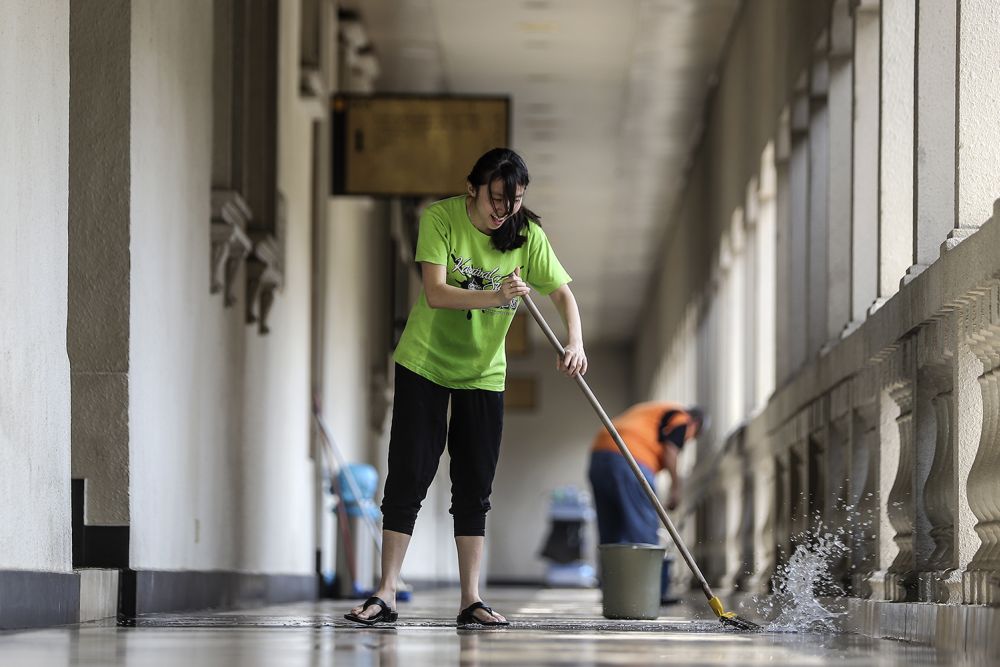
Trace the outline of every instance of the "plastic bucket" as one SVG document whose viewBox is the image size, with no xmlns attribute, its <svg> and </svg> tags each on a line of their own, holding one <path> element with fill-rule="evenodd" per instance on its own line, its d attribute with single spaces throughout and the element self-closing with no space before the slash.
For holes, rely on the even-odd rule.
<svg viewBox="0 0 1000 667">
<path fill-rule="evenodd" d="M 661 578 L 665 551 L 663 547 L 647 544 L 606 544 L 600 546 L 601 576 L 603 616 L 609 619 L 656 619 L 659 615 L 661 591 Z"/>
</svg>

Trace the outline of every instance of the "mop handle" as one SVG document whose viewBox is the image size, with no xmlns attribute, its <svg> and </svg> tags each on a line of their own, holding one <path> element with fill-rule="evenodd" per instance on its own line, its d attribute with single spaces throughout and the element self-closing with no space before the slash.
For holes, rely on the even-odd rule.
<svg viewBox="0 0 1000 667">
<path fill-rule="evenodd" d="M 581 374 L 576 374 L 574 378 L 616 444 L 621 453 L 627 460 L 636 478 L 639 482 L 688 566 L 698 579 L 707 598 L 711 600 L 714 596 L 710 587 L 656 495 L 604 409 Z M 529 311 L 561 358 L 565 355 L 565 349 L 528 295 L 523 295 L 522 298 Z"/>
</svg>

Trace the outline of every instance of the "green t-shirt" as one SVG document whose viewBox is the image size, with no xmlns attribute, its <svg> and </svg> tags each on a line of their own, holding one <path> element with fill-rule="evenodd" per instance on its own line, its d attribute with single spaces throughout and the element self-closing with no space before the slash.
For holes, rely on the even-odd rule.
<svg viewBox="0 0 1000 667">
<path fill-rule="evenodd" d="M 504 390 L 506 363 L 504 340 L 518 305 L 518 298 L 505 306 L 471 311 L 429 307 L 422 289 L 419 298 L 411 311 L 394 356 L 397 363 L 441 386 L 463 389 Z M 421 216 L 415 260 L 445 266 L 447 285 L 472 290 L 499 290 L 503 280 L 520 266 L 522 279 L 544 296 L 572 280 L 557 259 L 542 228 L 531 220 L 526 228 L 527 240 L 521 247 L 504 252 L 494 249 L 489 236 L 479 231 L 469 219 L 466 209 L 466 196 L 462 195 L 437 202 L 427 207 Z"/>
</svg>

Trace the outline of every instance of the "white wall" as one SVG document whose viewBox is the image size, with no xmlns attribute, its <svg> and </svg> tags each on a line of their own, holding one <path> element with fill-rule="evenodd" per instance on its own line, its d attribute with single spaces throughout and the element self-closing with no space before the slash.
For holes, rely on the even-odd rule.
<svg viewBox="0 0 1000 667">
<path fill-rule="evenodd" d="M 212 3 L 190 0 L 167 3 L 141 0 L 132 3 L 131 90 L 131 262 L 129 403 L 130 407 L 130 451 L 131 565 L 138 569 L 235 569 L 239 552 L 239 466 L 242 348 L 242 299 L 235 308 L 224 310 L 220 296 L 208 294 L 212 116 Z"/>
<path fill-rule="evenodd" d="M 331 198 L 328 211 L 326 261 L 324 382 L 323 411 L 335 439 L 345 458 L 350 462 L 368 461 L 371 448 L 369 422 L 371 370 L 369 361 L 376 347 L 385 342 L 372 335 L 370 328 L 373 309 L 377 307 L 378 289 L 373 283 L 379 281 L 390 268 L 374 256 L 377 250 L 373 245 L 378 236 L 376 227 L 386 225 L 383 208 L 369 198 L 353 197 Z"/>
<path fill-rule="evenodd" d="M 240 569 L 255 571 L 308 574 L 314 571 L 314 505 L 315 482 L 309 443 L 310 400 L 311 216 L 312 120 L 299 100 L 299 3 L 281 2 L 280 9 L 278 187 L 285 197 L 286 223 L 285 284 L 277 296 L 268 321 L 272 332 L 265 338 L 247 329 L 245 451 L 243 490 L 246 512 L 244 519 L 244 547 Z"/>
<path fill-rule="evenodd" d="M 508 375 L 532 375 L 538 378 L 540 392 L 538 411 L 526 412 L 509 411 L 506 415 L 500 461 L 493 491 L 487 529 L 488 562 L 485 572 L 489 579 L 524 580 L 542 580 L 547 562 L 537 557 L 549 530 L 549 494 L 557 487 L 573 485 L 591 492 L 587 475 L 590 447 L 597 432 L 604 427 L 575 382 L 555 370 L 555 354 L 546 340 L 535 338 L 529 358 L 509 360 Z M 587 347 L 589 366 L 586 380 L 608 414 L 613 417 L 629 405 L 630 357 L 622 347 Z M 596 551 L 596 533 L 593 529 L 588 532 L 587 556 L 593 564 Z M 548 321 L 559 336 L 563 330 L 561 321 L 554 315 Z"/>
<path fill-rule="evenodd" d="M 70 399 L 69 364 L 66 348 L 67 288 L 68 130 L 69 68 L 68 64 L 69 4 L 52 0 L 6 0 L 0 4 L 0 99 L 17 101 L 0 111 L 0 314 L 0 457 L 0 568 L 66 572 L 71 569 L 70 468 Z"/>
<path fill-rule="evenodd" d="M 233 570 L 307 575 L 313 571 L 313 476 L 308 444 L 309 396 L 309 256 L 310 119 L 298 112 L 298 27 L 296 3 L 283 3 L 280 69 L 279 188 L 286 197 L 287 236 L 285 285 L 276 297 L 269 321 L 271 333 L 264 338 L 244 322 L 245 293 L 237 289 L 238 304 L 225 310 L 221 295 L 209 295 L 210 210 L 212 107 L 212 3 L 191 0 L 166 3 L 142 0 L 132 6 L 132 242 L 130 410 L 132 566 L 141 569 Z"/>
</svg>

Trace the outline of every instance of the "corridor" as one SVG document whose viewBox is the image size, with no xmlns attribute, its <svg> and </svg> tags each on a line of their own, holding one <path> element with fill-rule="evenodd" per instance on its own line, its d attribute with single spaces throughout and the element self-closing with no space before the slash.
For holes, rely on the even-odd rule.
<svg viewBox="0 0 1000 667">
<path fill-rule="evenodd" d="M 84 665 L 809 664 L 984 664 L 1000 654 L 1000 0 L 0 0 L 0 665 Z M 705 581 L 681 565 L 646 591 L 686 600 L 654 622 L 608 623 L 600 614 L 603 541 L 654 542 L 653 580 L 688 547 Z M 723 633 L 695 592 L 704 585 L 728 602 L 819 595 L 842 612 L 837 633 Z M 383 522 L 389 574 L 417 590 L 395 628 L 354 629 L 341 618 L 358 591 L 380 586 Z M 454 629 L 459 581 L 471 603 L 477 580 L 514 626 L 478 634 Z M 607 421 L 632 414 L 628 443 L 604 438 Z M 586 371 L 584 392 L 558 366 L 567 359 Z M 480 406 L 453 402 L 467 391 L 487 400 Z M 638 464 L 629 472 L 619 454 L 635 447 Z M 652 480 L 647 497 L 631 476 Z"/>
<path fill-rule="evenodd" d="M 401 618 L 394 628 L 361 629 L 341 618 L 351 602 L 298 603 L 235 612 L 151 615 L 140 619 L 134 628 L 98 622 L 79 626 L 0 635 L 0 664 L 22 667 L 72 667 L 95 665 L 110 667 L 321 667 L 344 664 L 365 667 L 414 667 L 510 665 L 622 666 L 661 665 L 836 665 L 852 667 L 981 663 L 927 647 L 848 634 L 777 634 L 743 635 L 721 630 L 719 624 L 707 617 L 703 599 L 690 598 L 665 610 L 657 621 L 607 621 L 600 616 L 599 592 L 593 590 L 507 588 L 490 590 L 490 603 L 507 613 L 513 624 L 506 630 L 456 630 L 454 624 L 456 589 L 416 593 L 412 602 L 400 604 Z"/>
</svg>

